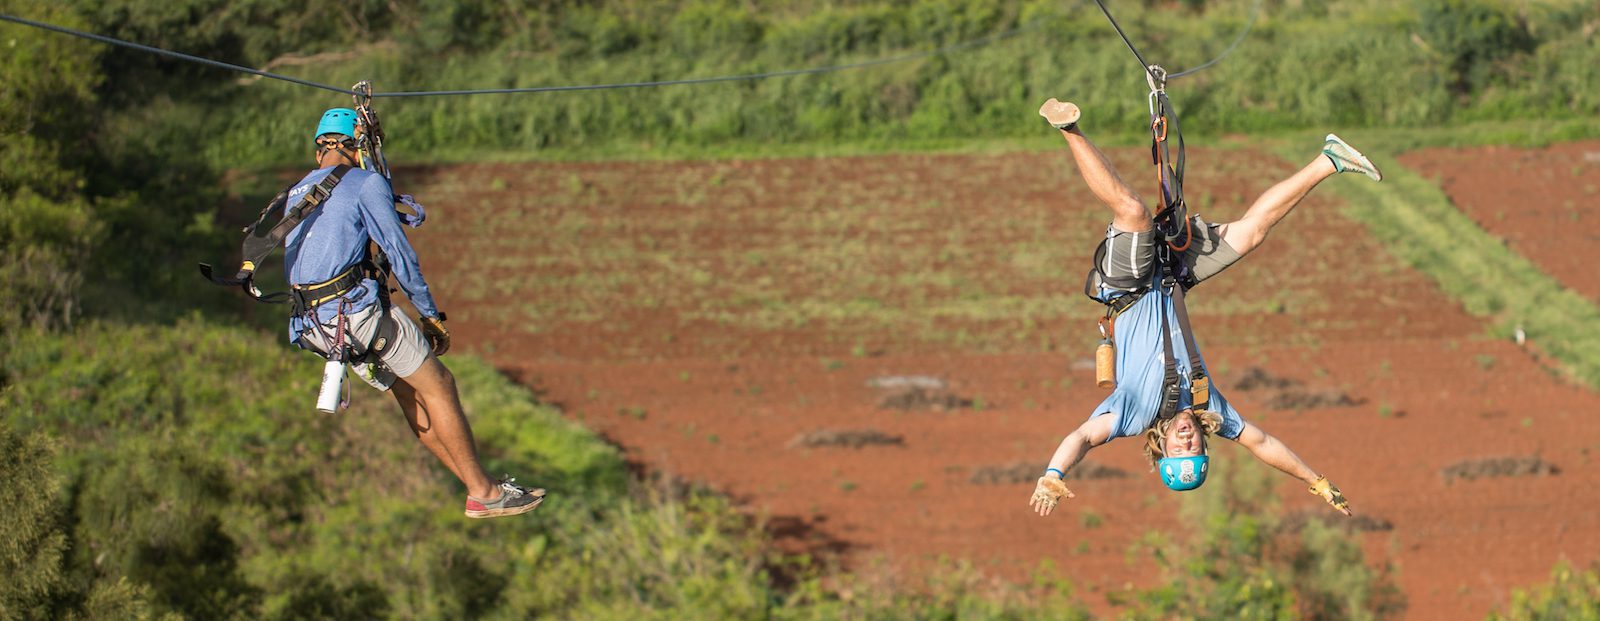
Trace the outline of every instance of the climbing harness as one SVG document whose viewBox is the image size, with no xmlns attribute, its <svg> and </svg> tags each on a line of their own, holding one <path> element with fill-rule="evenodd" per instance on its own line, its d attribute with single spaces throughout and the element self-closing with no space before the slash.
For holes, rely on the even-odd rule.
<svg viewBox="0 0 1600 621">
<path fill-rule="evenodd" d="M 1166 71 L 1157 64 L 1144 67 L 1149 88 L 1149 101 L 1152 163 L 1156 166 L 1161 206 L 1153 218 L 1155 231 L 1164 238 L 1155 248 L 1156 274 L 1148 281 L 1133 277 L 1111 277 L 1102 268 L 1107 248 L 1104 242 L 1097 248 L 1090 273 L 1085 284 L 1085 295 L 1107 306 L 1099 328 L 1107 340 L 1112 340 L 1116 318 L 1140 299 L 1154 283 L 1168 293 L 1189 358 L 1191 388 L 1191 408 L 1203 410 L 1209 402 L 1210 383 L 1195 340 L 1184 300 L 1185 291 L 1196 283 L 1193 273 L 1183 260 L 1183 254 L 1193 241 L 1192 223 L 1182 193 L 1185 152 L 1179 121 L 1166 92 Z M 1179 412 L 1181 381 L 1177 369 L 1168 314 L 1161 308 L 1165 369 L 1159 417 L 1166 420 Z M 1108 301 L 1101 299 L 1101 283 L 1129 292 Z"/>
<path fill-rule="evenodd" d="M 1204 409 L 1209 403 L 1210 383 L 1193 334 L 1184 300 L 1185 291 L 1197 282 L 1182 257 L 1193 242 L 1193 225 L 1182 193 L 1186 160 L 1185 147 L 1178 116 L 1167 93 L 1168 72 L 1161 65 L 1146 62 L 1100 0 L 1095 0 L 1140 64 L 1149 88 L 1148 99 L 1151 160 L 1156 169 L 1160 205 L 1153 217 L 1154 229 L 1163 239 L 1155 248 L 1156 273 L 1148 282 L 1134 277 L 1112 278 L 1102 268 L 1107 248 L 1103 242 L 1097 249 L 1085 287 L 1086 295 L 1107 306 L 1099 324 L 1107 340 L 1111 340 L 1116 318 L 1140 299 L 1154 283 L 1168 293 L 1189 358 L 1191 406 L 1196 411 Z M 1162 419 L 1172 418 L 1179 412 L 1181 384 L 1175 358 L 1167 309 L 1161 309 L 1165 373 L 1158 416 Z M 1100 284 L 1129 292 L 1107 301 L 1101 298 Z"/>
<path fill-rule="evenodd" d="M 255 301 L 272 304 L 291 303 L 292 315 L 305 318 L 309 330 L 316 330 L 330 346 L 325 355 L 330 364 L 375 363 L 398 334 L 398 324 L 390 315 L 392 289 L 388 286 L 391 266 L 385 254 L 369 240 L 363 260 L 327 281 L 292 285 L 289 291 L 264 294 L 255 283 L 254 275 L 273 250 L 282 247 L 288 235 L 322 206 L 352 167 L 340 164 L 307 191 L 306 195 L 285 210 L 292 187 L 286 188 L 271 200 L 251 225 L 244 228 L 245 237 L 242 248 L 243 262 L 234 277 L 222 277 L 208 264 L 200 263 L 200 271 L 205 278 L 220 286 L 238 286 Z M 361 81 L 351 88 L 355 106 L 352 138 L 360 167 L 390 179 L 391 174 L 382 150 L 384 135 L 376 113 L 372 108 L 372 89 L 369 81 Z M 359 343 L 349 338 L 346 295 L 370 278 L 377 284 L 377 329 L 368 343 Z M 419 227 L 425 218 L 424 208 L 408 195 L 395 195 L 395 208 L 400 219 L 409 226 Z M 317 316 L 317 307 L 335 301 L 340 304 L 334 334 L 327 334 Z M 269 227 L 266 222 L 272 213 L 283 213 L 282 218 Z M 319 126 L 318 133 L 322 135 L 327 127 Z"/>
</svg>

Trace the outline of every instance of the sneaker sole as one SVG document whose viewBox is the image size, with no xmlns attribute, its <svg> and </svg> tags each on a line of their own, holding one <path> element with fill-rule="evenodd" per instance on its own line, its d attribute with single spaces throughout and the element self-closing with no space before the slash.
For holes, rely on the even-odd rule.
<svg viewBox="0 0 1600 621">
<path fill-rule="evenodd" d="M 545 498 L 545 496 L 539 496 L 531 503 L 517 507 L 511 508 L 489 509 L 480 511 L 466 510 L 464 513 L 466 517 L 471 518 L 478 519 L 517 515 L 530 512 L 539 507 Z"/>
<path fill-rule="evenodd" d="M 1329 133 L 1325 139 L 1325 141 L 1331 140 L 1336 142 L 1349 151 L 1357 158 L 1357 163 L 1361 165 L 1372 172 L 1369 174 L 1362 172 L 1367 176 L 1375 181 L 1381 181 L 1383 177 L 1381 170 L 1374 164 L 1365 155 L 1342 139 L 1334 134 Z"/>
<path fill-rule="evenodd" d="M 1041 106 L 1039 114 L 1058 129 L 1069 129 L 1081 119 L 1081 111 L 1078 106 L 1070 102 L 1061 102 L 1053 97 Z"/>
</svg>

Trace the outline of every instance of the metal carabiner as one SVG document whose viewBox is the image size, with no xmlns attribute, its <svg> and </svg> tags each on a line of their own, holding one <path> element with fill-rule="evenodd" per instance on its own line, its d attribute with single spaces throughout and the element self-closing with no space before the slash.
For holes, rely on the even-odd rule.
<svg viewBox="0 0 1600 621">
<path fill-rule="evenodd" d="M 1157 93 L 1164 93 L 1168 72 L 1160 66 L 1155 64 L 1150 64 L 1146 69 L 1146 76 L 1147 82 L 1153 95 Z"/>
<path fill-rule="evenodd" d="M 363 80 L 357 82 L 352 88 L 354 106 L 358 109 L 366 108 L 371 105 L 372 95 L 372 87 L 370 81 Z"/>
</svg>

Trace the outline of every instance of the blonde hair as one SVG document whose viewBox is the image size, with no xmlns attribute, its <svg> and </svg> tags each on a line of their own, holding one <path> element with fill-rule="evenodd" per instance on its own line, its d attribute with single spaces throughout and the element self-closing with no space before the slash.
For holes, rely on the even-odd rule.
<svg viewBox="0 0 1600 621">
<path fill-rule="evenodd" d="M 1142 450 L 1152 471 L 1156 470 L 1157 461 L 1165 457 L 1164 445 L 1165 436 L 1179 416 L 1166 419 L 1157 418 L 1150 428 L 1144 432 L 1146 443 Z M 1203 454 L 1207 448 L 1207 441 L 1210 435 L 1218 432 L 1222 423 L 1222 416 L 1216 412 L 1208 410 L 1201 410 L 1193 413 L 1202 432 L 1201 446 Z"/>
</svg>

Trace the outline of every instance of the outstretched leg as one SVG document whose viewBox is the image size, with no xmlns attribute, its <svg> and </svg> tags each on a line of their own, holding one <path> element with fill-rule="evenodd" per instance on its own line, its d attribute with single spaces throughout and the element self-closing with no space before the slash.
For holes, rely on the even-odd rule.
<svg viewBox="0 0 1600 621">
<path fill-rule="evenodd" d="M 431 355 L 413 374 L 397 381 L 392 389 L 415 435 L 467 488 L 470 496 L 492 500 L 500 495 L 496 483 L 484 471 L 478 459 L 474 438 L 461 406 L 454 378 L 438 359 Z"/>
<path fill-rule="evenodd" d="M 1291 177 L 1274 185 L 1262 194 L 1239 220 L 1220 225 L 1218 231 L 1222 238 L 1241 256 L 1248 254 L 1263 242 L 1270 230 L 1292 211 L 1320 182 L 1339 172 L 1358 172 L 1380 181 L 1382 175 L 1368 159 L 1330 133 L 1325 143 L 1323 152 Z"/>
<path fill-rule="evenodd" d="M 1040 114 L 1058 128 L 1069 146 L 1082 176 L 1094 194 L 1113 211 L 1113 225 L 1117 230 L 1129 233 L 1137 233 L 1151 230 L 1153 226 L 1150 214 L 1138 196 L 1121 178 L 1104 155 L 1077 127 L 1078 111 L 1075 105 L 1058 101 L 1052 97 L 1040 110 Z"/>
</svg>

